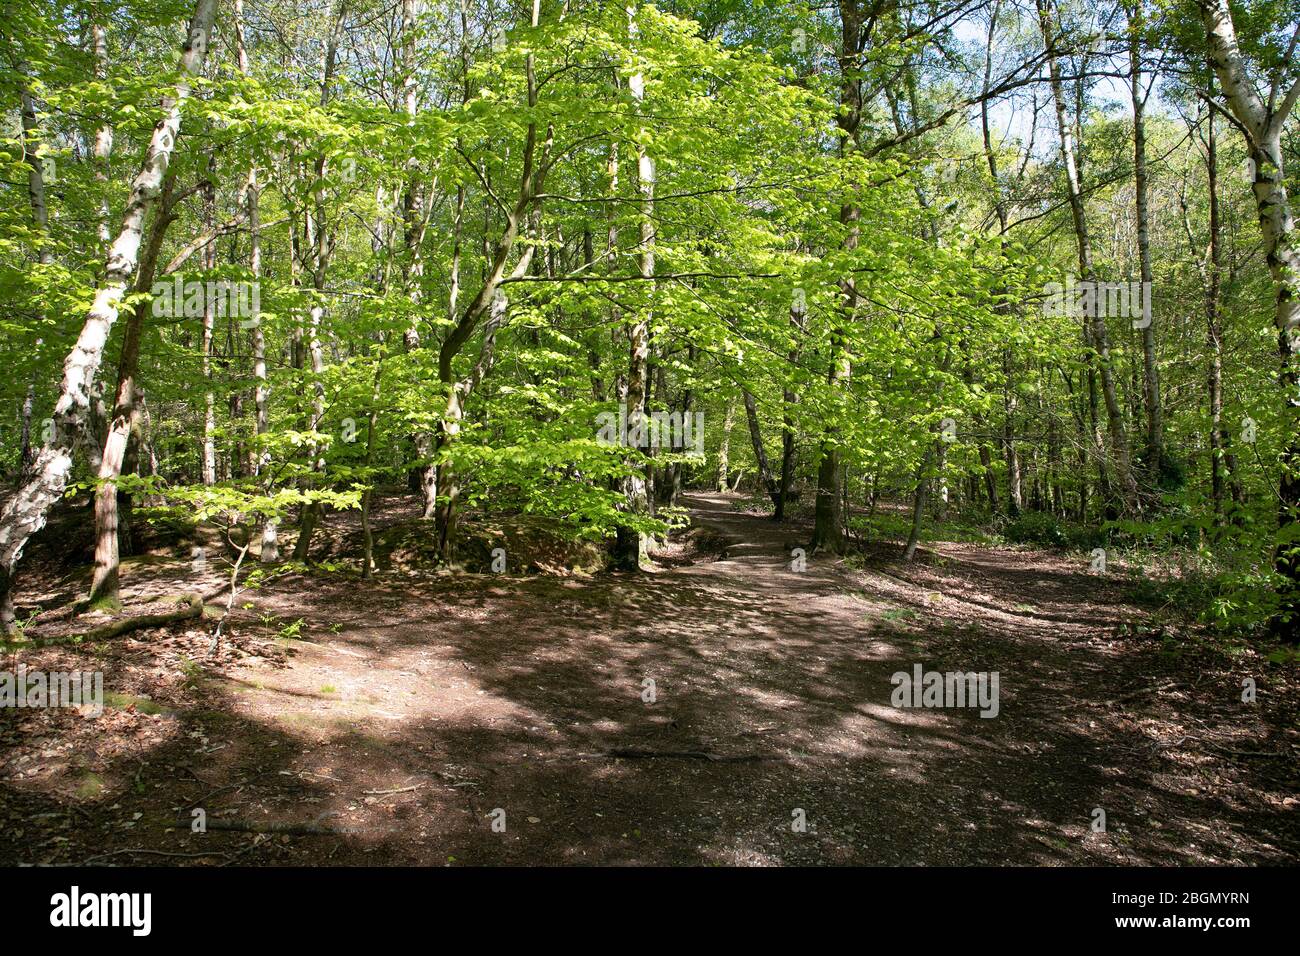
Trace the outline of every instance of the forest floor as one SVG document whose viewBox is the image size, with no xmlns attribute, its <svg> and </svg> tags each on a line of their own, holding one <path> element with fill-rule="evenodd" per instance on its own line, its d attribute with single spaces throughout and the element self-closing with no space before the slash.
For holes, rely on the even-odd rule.
<svg viewBox="0 0 1300 956">
<path fill-rule="evenodd" d="M 1122 576 L 1089 574 L 1086 558 L 1022 549 L 939 542 L 905 565 L 898 543 L 877 543 L 861 562 L 811 555 L 803 572 L 791 570 L 791 549 L 808 539 L 808 528 L 747 514 L 736 497 L 695 492 L 685 502 L 713 550 L 688 556 L 677 546 L 646 575 L 489 575 L 396 571 L 362 583 L 353 572 L 286 573 L 238 595 L 229 639 L 209 658 L 211 621 L 150 630 L 91 646 L 26 648 L 9 655 L 4 668 L 102 670 L 109 707 L 97 718 L 70 710 L 0 709 L 0 863 L 379 864 L 1271 864 L 1300 862 L 1300 686 L 1293 665 L 1272 664 L 1248 649 L 1230 653 L 1192 635 L 1165 633 Z M 891 706 L 892 673 L 926 669 L 999 672 L 999 714 L 988 720 L 973 709 L 904 709 Z M 182 560 L 132 563 L 124 580 L 126 598 L 194 587 Z M 33 572 L 19 602 L 55 604 L 82 584 L 72 577 Z M 409 520 L 410 499 L 394 499 L 381 520 Z M 193 808 L 204 808 L 208 833 L 192 832 Z M 1257 702 L 1242 703 L 1244 678 L 1258 682 Z M 1097 808 L 1105 811 L 1105 832 L 1093 832 Z"/>
</svg>

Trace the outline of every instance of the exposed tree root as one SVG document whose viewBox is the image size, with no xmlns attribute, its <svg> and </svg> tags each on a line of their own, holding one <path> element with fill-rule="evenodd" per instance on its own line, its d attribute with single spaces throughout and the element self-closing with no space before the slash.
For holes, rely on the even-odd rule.
<svg viewBox="0 0 1300 956">
<path fill-rule="evenodd" d="M 204 605 L 204 596 L 198 593 L 189 593 L 183 599 L 186 606 L 177 611 L 144 615 L 120 619 L 83 633 L 46 638 L 32 637 L 23 642 L 25 646 L 40 647 L 71 643 L 95 642 L 111 639 L 142 628 L 157 627 L 185 620 L 196 619 L 202 616 Z"/>
<path fill-rule="evenodd" d="M 32 619 L 33 624 L 45 624 L 68 619 L 76 616 L 90 609 L 93 602 L 83 599 L 66 605 L 36 612 Z M 210 601 L 226 592 L 230 587 L 230 582 L 226 581 L 214 588 L 200 594 L 204 602 Z"/>
</svg>

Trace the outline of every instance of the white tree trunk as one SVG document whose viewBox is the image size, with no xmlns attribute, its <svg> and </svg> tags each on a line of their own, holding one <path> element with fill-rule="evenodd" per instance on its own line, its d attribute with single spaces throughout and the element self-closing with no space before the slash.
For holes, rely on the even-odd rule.
<svg viewBox="0 0 1300 956">
<path fill-rule="evenodd" d="M 217 0 L 196 0 L 195 12 L 187 30 L 180 62 L 181 77 L 174 92 L 162 99 L 162 115 L 156 125 L 141 170 L 133 182 L 117 238 L 108 253 L 104 276 L 74 347 L 65 360 L 62 381 L 53 416 L 53 430 L 34 463 L 31 478 L 10 498 L 0 515 L 0 632 L 9 633 L 13 631 L 12 575 L 30 536 L 44 526 L 49 508 L 63 495 L 71 469 L 73 444 L 90 411 L 91 392 L 111 329 L 118 316 L 120 302 L 136 269 L 145 216 L 159 194 L 180 127 L 181 105 L 190 92 L 189 78 L 197 74 L 206 57 Z"/>
<path fill-rule="evenodd" d="M 114 138 L 113 126 L 106 123 L 97 130 L 93 150 L 96 181 L 101 184 L 107 184 L 109 176 L 109 164 Z M 92 42 L 96 65 L 95 72 L 96 78 L 102 82 L 107 81 L 109 61 L 106 26 L 97 20 L 101 12 L 96 10 L 96 21 L 92 25 Z M 101 198 L 99 212 L 99 238 L 106 247 L 111 240 L 110 211 L 106 192 Z"/>
<path fill-rule="evenodd" d="M 252 355 L 255 384 L 255 432 L 258 439 L 254 446 L 253 471 L 255 477 L 262 478 L 270 466 L 271 456 L 262 439 L 269 428 L 269 387 L 265 335 L 259 317 L 253 317 L 252 332 Z M 261 281 L 260 191 L 256 163 L 250 167 L 245 191 L 250 247 L 250 270 L 254 284 Z M 244 27 L 243 0 L 234 0 L 234 23 L 238 66 L 241 76 L 248 78 L 251 74 Z M 273 563 L 279 560 L 277 524 L 274 518 L 264 522 L 259 560 L 263 563 Z"/>
<path fill-rule="evenodd" d="M 1300 249 L 1284 180 L 1281 138 L 1284 125 L 1300 99 L 1300 78 L 1285 91 L 1281 89 L 1282 70 L 1274 75 L 1267 101 L 1261 98 L 1246 70 L 1227 0 L 1200 0 L 1200 14 L 1208 35 L 1210 59 L 1231 112 L 1245 132 L 1254 174 L 1252 186 L 1268 265 L 1273 280 L 1275 317 L 1280 363 L 1279 379 L 1287 409 L 1290 434 L 1285 437 L 1278 493 L 1279 505 L 1278 519 L 1281 526 L 1295 523 L 1300 509 L 1300 370 L 1297 366 L 1300 330 Z M 1278 545 L 1274 557 L 1275 569 L 1282 578 L 1282 604 L 1272 622 L 1274 631 L 1293 643 L 1300 639 L 1300 559 L 1293 543 Z"/>
<path fill-rule="evenodd" d="M 629 434 L 641 434 L 644 429 L 643 416 L 648 383 L 650 309 L 646 307 L 628 323 L 629 361 L 627 396 L 627 428 Z M 642 144 L 636 145 L 638 187 L 641 195 L 639 235 L 640 242 L 639 273 L 644 280 L 653 276 L 655 268 L 654 196 L 655 192 L 655 173 L 653 161 Z M 644 535 L 620 526 L 617 535 L 616 552 L 619 566 L 631 570 L 637 569 L 646 552 L 647 542 Z M 634 469 L 624 481 L 625 506 L 633 515 L 644 515 L 650 511 L 646 481 L 641 472 Z M 642 108 L 645 92 L 644 75 L 638 72 L 629 78 L 629 90 L 638 111 Z M 628 6 L 629 40 L 635 45 L 638 33 L 635 8 Z"/>
<path fill-rule="evenodd" d="M 214 486 L 217 480 L 215 430 L 215 397 L 213 389 L 213 364 L 212 359 L 215 329 L 215 303 L 212 296 L 205 295 L 203 304 L 201 350 L 202 373 L 206 388 L 204 398 L 204 415 L 202 449 L 202 482 L 206 488 Z M 204 191 L 204 216 L 208 230 L 215 228 L 215 188 L 210 184 Z M 205 247 L 202 260 L 206 276 L 210 274 L 217 266 L 217 244 L 215 240 Z M 214 172 L 214 164 L 209 163 L 209 176 Z"/>
</svg>

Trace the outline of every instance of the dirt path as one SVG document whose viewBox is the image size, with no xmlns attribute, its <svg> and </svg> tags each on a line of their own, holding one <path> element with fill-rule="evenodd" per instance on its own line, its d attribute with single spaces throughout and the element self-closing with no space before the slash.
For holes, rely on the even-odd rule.
<svg viewBox="0 0 1300 956">
<path fill-rule="evenodd" d="M 794 571 L 791 552 L 808 532 L 735 511 L 728 496 L 695 494 L 686 499 L 697 521 L 729 539 L 722 557 L 645 574 L 582 578 L 389 575 L 369 584 L 341 574 L 283 579 L 253 593 L 220 664 L 199 669 L 207 638 L 195 631 L 117 642 L 97 659 L 120 703 L 99 720 L 26 712 L 0 718 L 0 826 L 17 828 L 19 838 L 0 850 L 0 862 L 177 862 L 818 864 L 1255 863 L 1299 860 L 1297 683 L 1251 653 L 1235 658 L 1170 645 L 1130 624 L 1144 619 L 1117 578 L 1089 575 L 1084 563 L 1034 552 L 939 544 L 925 565 L 898 564 L 896 546 L 875 549 L 864 571 L 821 557 Z M 904 709 L 891 706 L 891 675 L 919 664 L 927 670 L 999 672 L 999 713 L 987 720 L 974 709 Z M 303 623 L 296 639 L 240 639 L 259 618 Z M 27 667 L 86 666 L 86 651 L 28 651 Z M 197 803 L 212 822 L 245 828 L 194 834 L 184 825 Z M 1245 676 L 1259 684 L 1256 704 L 1240 701 Z M 249 832 L 305 824 L 313 833 Z M 1097 808 L 1106 811 L 1106 832 L 1091 830 Z"/>
</svg>

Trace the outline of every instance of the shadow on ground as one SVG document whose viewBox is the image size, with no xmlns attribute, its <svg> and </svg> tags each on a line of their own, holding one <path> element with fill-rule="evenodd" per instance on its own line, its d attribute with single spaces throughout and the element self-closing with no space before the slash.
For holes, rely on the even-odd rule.
<svg viewBox="0 0 1300 956">
<path fill-rule="evenodd" d="M 9 725 L 0 742 L 13 751 L 53 746 L 52 756 L 0 765 L 0 822 L 18 830 L 0 849 L 0 862 L 556 864 L 1158 864 L 1295 862 L 1300 839 L 1295 810 L 1296 687 L 1257 659 L 1212 667 L 1115 634 L 1116 626 L 1139 613 L 1115 586 L 1041 555 L 940 545 L 940 562 L 905 567 L 881 550 L 862 570 L 825 558 L 792 571 L 788 546 L 803 531 L 733 512 L 725 495 L 689 496 L 697 520 L 730 539 L 723 558 L 648 574 L 566 578 L 388 576 L 366 584 L 343 575 L 284 578 L 267 586 L 240 621 L 304 619 L 300 640 L 280 639 L 284 659 L 252 654 L 210 668 L 172 714 L 114 710 L 103 718 L 127 745 L 96 755 L 87 719 L 59 713 L 41 727 Z M 987 720 L 972 709 L 904 709 L 891 706 L 892 673 L 923 668 L 1000 673 L 999 715 Z M 107 681 L 140 681 L 157 648 L 132 640 L 103 660 Z M 212 823 L 243 828 L 194 834 L 187 825 L 196 804 Z M 1257 678 L 1261 703 L 1240 703 L 1241 673 Z M 1091 829 L 1098 809 L 1105 811 L 1105 832 Z M 314 832 L 273 832 L 288 823 Z"/>
</svg>

